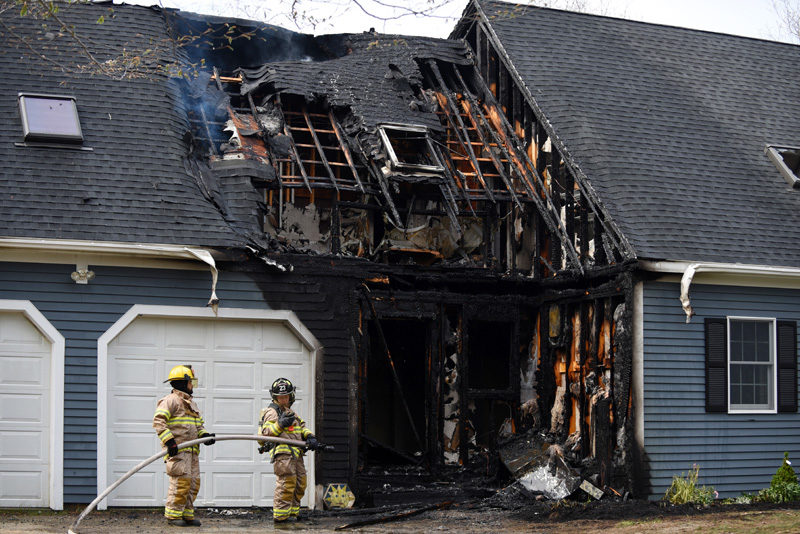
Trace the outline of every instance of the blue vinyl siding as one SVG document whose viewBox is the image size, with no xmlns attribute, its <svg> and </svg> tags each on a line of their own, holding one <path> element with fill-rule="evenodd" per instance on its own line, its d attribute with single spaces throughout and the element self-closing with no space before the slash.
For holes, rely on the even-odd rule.
<svg viewBox="0 0 800 534">
<path fill-rule="evenodd" d="M 763 317 L 800 321 L 800 290 L 706 285 L 692 285 L 690 296 L 696 314 L 688 325 L 679 301 L 679 283 L 645 283 L 643 292 L 644 368 L 644 430 L 646 459 L 650 470 L 651 498 L 661 498 L 674 476 L 685 473 L 695 464 L 700 465 L 700 484 L 715 486 L 721 498 L 736 496 L 744 492 L 754 492 L 769 485 L 772 476 L 780 465 L 785 451 L 796 461 L 800 461 L 800 417 L 797 413 L 732 415 L 705 412 L 705 354 L 704 321 L 706 317 L 744 316 Z"/>
<path fill-rule="evenodd" d="M 204 307 L 211 294 L 211 273 L 207 270 L 190 271 L 178 270 L 90 266 L 97 276 L 86 285 L 75 284 L 70 277 L 75 265 L 12 263 L 0 262 L 0 299 L 30 300 L 65 338 L 64 487 L 64 503 L 88 503 L 96 496 L 97 339 L 133 305 L 140 304 Z M 217 293 L 223 307 L 238 308 L 268 308 L 257 285 L 244 274 L 220 272 Z"/>
</svg>

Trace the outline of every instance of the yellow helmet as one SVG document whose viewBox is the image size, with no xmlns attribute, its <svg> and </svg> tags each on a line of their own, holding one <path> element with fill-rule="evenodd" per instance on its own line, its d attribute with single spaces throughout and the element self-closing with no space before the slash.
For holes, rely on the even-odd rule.
<svg viewBox="0 0 800 534">
<path fill-rule="evenodd" d="M 193 386 L 197 386 L 198 380 L 195 375 L 190 365 L 177 365 L 171 369 L 168 378 L 164 382 L 169 382 L 179 380 L 192 380 Z"/>
</svg>

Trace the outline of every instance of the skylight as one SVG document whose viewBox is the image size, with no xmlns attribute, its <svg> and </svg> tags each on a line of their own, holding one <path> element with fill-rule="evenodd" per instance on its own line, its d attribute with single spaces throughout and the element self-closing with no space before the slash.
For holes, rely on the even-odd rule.
<svg viewBox="0 0 800 534">
<path fill-rule="evenodd" d="M 75 98 L 67 96 L 19 93 L 19 106 L 25 142 L 37 142 L 65 144 L 81 144 L 83 139 Z"/>
<path fill-rule="evenodd" d="M 385 124 L 379 127 L 379 131 L 391 162 L 394 168 L 415 171 L 442 172 L 443 168 L 435 158 L 428 133 L 427 128 L 420 126 Z"/>
<path fill-rule="evenodd" d="M 767 146 L 765 150 L 770 160 L 774 163 L 785 179 L 793 188 L 800 189 L 800 147 L 789 147 Z"/>
</svg>

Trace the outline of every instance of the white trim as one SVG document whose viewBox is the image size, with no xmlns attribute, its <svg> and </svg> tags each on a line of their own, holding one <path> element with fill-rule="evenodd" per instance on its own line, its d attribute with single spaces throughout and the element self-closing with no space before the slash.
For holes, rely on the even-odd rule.
<svg viewBox="0 0 800 534">
<path fill-rule="evenodd" d="M 728 378 L 726 382 L 727 392 L 727 413 L 732 415 L 745 414 L 774 414 L 778 413 L 778 379 L 777 372 L 778 368 L 777 355 L 777 318 L 772 317 L 730 316 L 726 316 L 726 328 L 727 332 L 726 347 L 726 352 L 727 368 L 726 373 Z M 773 409 L 750 409 L 740 410 L 731 408 L 730 392 L 731 388 L 730 383 L 730 368 L 731 364 L 730 355 L 730 344 L 731 336 L 730 324 L 731 320 L 746 321 L 757 321 L 771 324 L 771 362 L 773 374 L 772 392 L 772 397 Z"/>
<path fill-rule="evenodd" d="M 0 248 L 19 248 L 39 250 L 70 252 L 84 252 L 108 254 L 135 255 L 141 256 L 179 258 L 195 260 L 196 256 L 192 254 L 191 250 L 207 250 L 201 247 L 195 247 L 183 245 L 161 244 L 148 244 L 102 241 L 65 240 L 0 237 Z"/>
<path fill-rule="evenodd" d="M 21 312 L 51 344 L 50 380 L 49 449 L 49 507 L 54 510 L 63 510 L 63 445 L 64 423 L 64 373 L 65 339 L 59 332 L 31 302 L 26 300 L 0 300 L 0 310 Z"/>
<path fill-rule="evenodd" d="M 686 320 L 688 324 L 695 313 L 691 305 L 689 293 L 691 285 L 696 275 L 701 272 L 712 273 L 716 275 L 734 275 L 739 277 L 739 285 L 757 285 L 769 287 L 783 287 L 787 282 L 797 284 L 800 280 L 800 268 L 759 265 L 723 263 L 695 263 L 666 261 L 662 262 L 640 261 L 639 265 L 645 270 L 655 272 L 674 274 L 682 273 L 680 301 L 686 315 Z M 775 284 L 774 280 L 782 280 L 781 284 Z"/>
<path fill-rule="evenodd" d="M 633 341 L 632 400 L 634 416 L 634 439 L 640 453 L 640 458 L 644 458 L 645 444 L 645 423 L 644 418 L 645 414 L 644 397 L 644 335 L 643 282 L 637 282 L 633 289 L 633 298 L 632 323 Z"/>
<path fill-rule="evenodd" d="M 139 317 L 188 318 L 203 318 L 219 320 L 258 320 L 283 323 L 301 341 L 310 352 L 311 360 L 311 401 L 316 399 L 316 387 L 317 357 L 321 346 L 314 336 L 302 323 L 294 312 L 281 310 L 270 310 L 235 308 L 220 308 L 217 313 L 207 307 L 194 307 L 147 305 L 138 304 L 133 306 L 105 332 L 98 338 L 97 353 L 97 489 L 99 494 L 109 486 L 107 467 L 107 457 L 108 439 L 106 431 L 108 420 L 107 400 L 108 356 L 108 346 L 122 331 Z M 315 485 L 315 460 L 313 454 L 309 456 L 308 481 L 310 509 L 315 507 L 314 489 Z M 311 429 L 316 429 L 315 408 L 311 412 L 306 419 Z M 98 504 L 98 509 L 103 510 L 108 507 L 105 499 Z M 316 402 L 310 402 L 309 406 L 314 407 Z"/>
</svg>

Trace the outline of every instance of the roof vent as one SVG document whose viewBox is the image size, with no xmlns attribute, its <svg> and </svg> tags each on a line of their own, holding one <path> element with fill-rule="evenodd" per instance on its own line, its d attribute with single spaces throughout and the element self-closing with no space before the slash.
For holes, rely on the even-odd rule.
<svg viewBox="0 0 800 534">
<path fill-rule="evenodd" d="M 75 97 L 54 95 L 19 93 L 18 98 L 25 142 L 78 145 L 84 142 L 77 110 Z"/>
<path fill-rule="evenodd" d="M 765 151 L 770 160 L 774 163 L 786 181 L 790 185 L 795 189 L 800 189 L 800 148 L 796 147 L 787 147 L 771 146 L 767 145 Z"/>
</svg>

